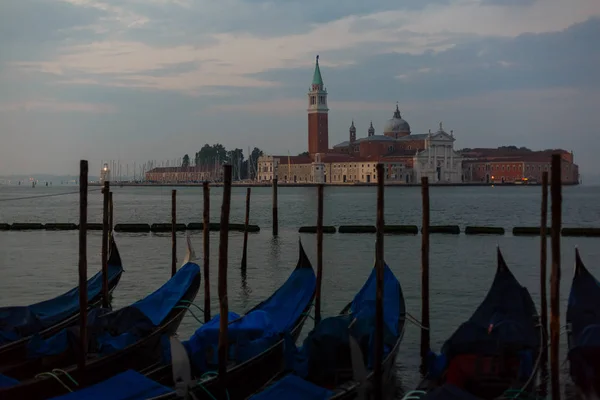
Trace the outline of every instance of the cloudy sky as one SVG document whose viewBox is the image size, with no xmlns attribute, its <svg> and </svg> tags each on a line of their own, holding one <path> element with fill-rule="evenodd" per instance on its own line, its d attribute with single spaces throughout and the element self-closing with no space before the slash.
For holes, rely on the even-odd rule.
<svg viewBox="0 0 600 400">
<path fill-rule="evenodd" d="M 227 147 L 257 146 L 269 153 L 297 154 L 307 149 L 306 93 L 311 80 L 315 55 L 319 54 L 330 107 L 330 145 L 346 140 L 351 119 L 355 120 L 359 136 L 364 136 L 371 119 L 378 133 L 399 102 L 403 117 L 410 123 L 414 133 L 425 133 L 443 121 L 445 129 L 454 129 L 457 147 L 516 145 L 540 149 L 561 147 L 573 151 L 583 173 L 595 173 L 600 137 L 600 0 L 210 0 L 0 0 L 0 174 L 45 172 L 76 173 L 79 159 L 88 159 L 93 173 L 100 168 L 100 160 L 119 159 L 130 163 L 158 159 L 173 159 L 198 150 L 205 143 L 221 143 Z"/>
</svg>

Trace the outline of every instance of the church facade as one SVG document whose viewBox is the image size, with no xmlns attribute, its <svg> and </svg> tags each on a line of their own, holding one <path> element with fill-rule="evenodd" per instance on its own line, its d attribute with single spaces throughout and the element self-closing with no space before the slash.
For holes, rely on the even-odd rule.
<svg viewBox="0 0 600 400">
<path fill-rule="evenodd" d="M 410 124 L 402 118 L 398 103 L 391 119 L 385 122 L 382 134 L 376 134 L 372 121 L 365 137 L 357 138 L 354 121 L 350 124 L 348 140 L 329 148 L 328 112 L 327 91 L 324 85 L 317 56 L 313 78 L 308 94 L 308 155 L 298 156 L 279 156 L 267 155 L 259 157 L 257 179 L 262 182 L 271 181 L 275 176 L 280 182 L 299 183 L 371 183 L 377 181 L 376 166 L 379 162 L 385 165 L 385 180 L 400 183 L 418 183 L 423 176 L 427 176 L 432 183 L 457 183 L 463 180 L 461 155 L 454 151 L 454 134 L 451 130 L 449 135 L 440 123 L 438 132 L 421 134 L 412 134 Z"/>
</svg>

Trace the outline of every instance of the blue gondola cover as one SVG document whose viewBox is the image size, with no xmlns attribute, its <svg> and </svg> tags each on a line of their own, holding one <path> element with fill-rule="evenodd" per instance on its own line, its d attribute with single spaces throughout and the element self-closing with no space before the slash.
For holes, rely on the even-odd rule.
<svg viewBox="0 0 600 400">
<path fill-rule="evenodd" d="M 317 386 L 294 375 L 288 375 L 263 391 L 251 397 L 249 400 L 325 400 L 331 397 L 332 393 L 330 390 Z"/>
<path fill-rule="evenodd" d="M 98 384 L 61 396 L 52 398 L 51 400 L 104 400 L 108 399 L 115 400 L 140 400 L 158 396 L 172 392 L 173 390 L 158 383 L 153 381 L 141 374 L 132 370 L 128 370 Z"/>
<path fill-rule="evenodd" d="M 296 268 L 285 283 L 270 297 L 244 316 L 229 311 L 228 320 L 235 321 L 228 326 L 228 340 L 230 344 L 229 353 L 230 358 L 240 363 L 253 357 L 264 351 L 280 340 L 283 335 L 291 330 L 311 300 L 316 286 L 316 278 L 313 268 Z M 217 365 L 217 351 L 220 319 L 218 315 L 210 321 L 199 328 L 189 340 L 183 342 L 192 364 L 195 373 L 199 375 Z M 167 348 L 163 353 L 163 357 L 171 358 Z"/>
<path fill-rule="evenodd" d="M 55 298 L 28 306 L 6 307 L 0 308 L 0 346 L 15 341 L 41 331 L 79 312 L 79 288 L 77 287 Z M 100 294 L 102 287 L 102 273 L 98 272 L 91 278 L 87 281 L 88 300 L 91 300 Z M 108 278 L 110 282 L 117 278 L 123 271 L 122 265 L 108 265 Z"/>
<path fill-rule="evenodd" d="M 90 346 L 89 351 L 105 355 L 124 348 L 150 333 L 164 322 L 164 318 L 169 314 L 184 296 L 193 282 L 200 274 L 200 269 L 198 265 L 193 263 L 187 263 L 177 271 L 175 275 L 160 288 L 140 301 L 114 312 L 103 309 L 95 309 L 90 311 L 88 322 L 88 333 L 90 340 Z M 78 327 L 71 327 L 63 330 L 50 338 L 42 339 L 36 334 L 31 338 L 27 346 L 28 358 L 33 359 L 49 355 L 60 354 L 78 343 Z"/>
</svg>

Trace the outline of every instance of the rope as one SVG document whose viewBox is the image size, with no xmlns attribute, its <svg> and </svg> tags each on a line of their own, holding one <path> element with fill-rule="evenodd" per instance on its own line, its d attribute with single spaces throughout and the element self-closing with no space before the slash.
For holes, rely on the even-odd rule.
<svg viewBox="0 0 600 400">
<path fill-rule="evenodd" d="M 406 316 L 407 317 L 406 319 L 413 324 L 421 329 L 425 330 L 429 330 L 429 328 L 424 326 L 413 316 L 409 313 L 407 311 Z"/>
<path fill-rule="evenodd" d="M 209 371 L 205 373 L 204 373 L 196 383 L 199 387 L 203 389 L 212 400 L 217 400 L 217 399 L 208 389 L 204 387 L 200 381 L 205 378 L 209 376 L 218 376 L 218 373 L 215 371 Z M 191 397 L 195 400 L 198 400 L 196 396 L 191 392 L 190 393 Z M 231 399 L 230 398 L 228 391 L 227 389 L 226 392 L 226 396 L 227 400 Z"/>
<path fill-rule="evenodd" d="M 76 386 L 79 386 L 78 382 L 68 373 L 65 371 L 61 369 L 56 368 L 51 371 L 56 374 L 57 373 L 61 373 L 68 377 Z"/>
<path fill-rule="evenodd" d="M 0 199 L 0 202 L 10 201 L 25 200 L 40 198 L 45 198 L 58 196 L 75 194 L 79 194 L 81 192 L 78 191 L 74 192 L 68 192 L 49 194 L 33 196 L 20 197 L 12 198 Z M 103 189 L 92 189 L 87 191 L 90 192 L 99 191 Z"/>
<path fill-rule="evenodd" d="M 409 391 L 402 399 L 403 400 L 416 400 L 421 399 L 421 397 L 427 394 L 427 392 L 420 390 L 411 390 L 413 391 Z"/>
<path fill-rule="evenodd" d="M 187 300 L 180 300 L 181 303 L 187 303 L 197 308 L 200 312 L 204 313 L 204 310 L 200 307 L 191 301 Z"/>
<path fill-rule="evenodd" d="M 201 325 L 202 325 L 205 323 L 199 319 L 189 307 L 190 306 L 181 305 L 179 306 L 172 307 L 175 309 L 183 309 L 187 310 L 194 319 Z"/>
<path fill-rule="evenodd" d="M 49 376 L 53 378 L 57 381 L 69 392 L 73 392 L 73 390 L 67 385 L 63 382 L 61 380 L 57 375 L 51 372 L 43 372 L 36 375 L 35 374 L 35 378 L 37 378 L 45 376 Z"/>
</svg>

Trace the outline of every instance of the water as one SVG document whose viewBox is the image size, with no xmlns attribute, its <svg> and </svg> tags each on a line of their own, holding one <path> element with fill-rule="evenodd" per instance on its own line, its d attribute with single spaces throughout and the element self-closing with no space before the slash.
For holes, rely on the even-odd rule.
<svg viewBox="0 0 600 400">
<path fill-rule="evenodd" d="M 510 268 L 522 284 L 528 287 L 535 301 L 539 305 L 539 237 L 514 237 L 509 233 L 513 226 L 539 226 L 540 187 L 431 187 L 431 224 L 484 225 L 505 227 L 506 236 L 432 235 L 430 244 L 431 336 L 432 348 L 437 351 L 459 323 L 468 318 L 487 292 L 495 271 L 495 248 L 499 245 Z M 232 311 L 243 312 L 268 296 L 286 279 L 297 261 L 299 236 L 310 258 L 316 268 L 316 235 L 297 234 L 299 225 L 316 225 L 316 188 L 283 188 L 279 190 L 279 237 L 271 237 L 271 188 L 252 188 L 251 223 L 261 226 L 261 232 L 249 236 L 247 279 L 243 280 L 239 270 L 243 234 L 231 233 L 229 245 L 229 304 Z M 60 294 L 77 283 L 77 232 L 10 232 L 0 232 L 0 305 L 24 305 Z M 368 276 L 374 262 L 375 235 L 334 234 L 324 236 L 323 316 L 336 314 L 353 296 Z M 118 234 L 116 236 L 126 271 L 114 294 L 114 306 L 121 307 L 137 300 L 161 285 L 170 275 L 170 235 Z M 5 199 L 77 191 L 76 186 L 30 187 L 0 186 L 0 222 L 78 222 L 78 194 L 14 201 L 1 201 Z M 150 187 L 128 188 L 114 187 L 115 223 L 138 222 L 170 222 L 171 188 Z M 385 236 L 385 259 L 401 281 L 409 312 L 420 320 L 420 236 Z M 326 187 L 325 192 L 324 221 L 326 225 L 375 224 L 376 189 L 372 187 Z M 563 192 L 563 227 L 600 226 L 600 187 L 564 187 Z M 388 224 L 421 224 L 421 196 L 419 187 L 388 187 L 385 198 L 385 217 Z M 562 282 L 561 295 L 563 324 L 574 259 L 574 247 L 578 246 L 589 269 L 600 277 L 600 267 L 592 262 L 600 258 L 598 238 L 562 238 Z M 399 383 L 401 390 L 413 388 L 418 380 L 420 330 L 408 323 L 399 355 Z M 202 188 L 186 187 L 177 190 L 178 223 L 202 222 Z M 88 261 L 89 275 L 100 269 L 101 232 L 89 232 Z M 213 316 L 217 309 L 216 271 L 219 233 L 211 233 L 211 301 Z M 243 223 L 246 188 L 233 188 L 231 222 Z M 101 222 L 102 198 L 99 191 L 93 191 L 89 199 L 89 222 Z M 211 221 L 218 222 L 222 188 L 211 188 Z M 187 315 L 179 330 L 183 337 L 189 336 L 199 324 Z M 198 232 L 191 237 L 197 253 L 201 257 L 202 235 Z M 178 255 L 181 260 L 185 253 L 184 233 L 178 238 Z M 567 364 L 562 363 L 563 382 L 569 383 Z M 561 357 L 566 355 L 566 336 L 562 335 Z M 202 306 L 204 293 L 201 289 L 196 302 Z M 303 338 L 313 324 L 309 319 L 303 333 Z"/>
</svg>

